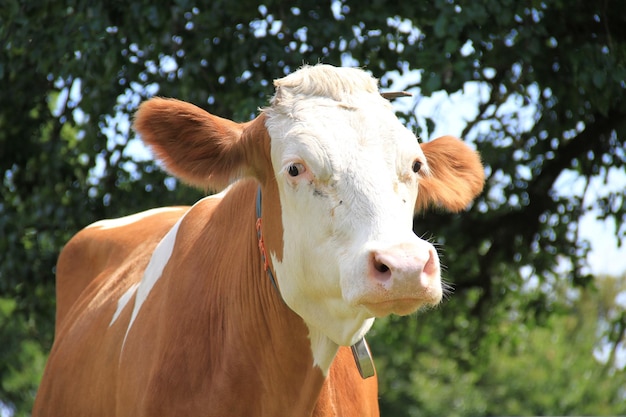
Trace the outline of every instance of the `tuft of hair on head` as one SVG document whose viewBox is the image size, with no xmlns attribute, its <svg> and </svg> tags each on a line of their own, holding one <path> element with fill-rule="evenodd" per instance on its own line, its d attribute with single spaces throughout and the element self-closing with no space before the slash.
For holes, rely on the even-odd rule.
<svg viewBox="0 0 626 417">
<path fill-rule="evenodd" d="M 368 73 L 358 68 L 346 67 L 337 67 L 325 64 L 305 65 L 295 72 L 275 81 L 276 94 L 271 101 L 272 105 L 289 105 L 295 97 L 310 96 L 326 97 L 341 102 L 347 96 L 359 93 L 371 93 L 378 94 L 378 81 Z"/>
</svg>

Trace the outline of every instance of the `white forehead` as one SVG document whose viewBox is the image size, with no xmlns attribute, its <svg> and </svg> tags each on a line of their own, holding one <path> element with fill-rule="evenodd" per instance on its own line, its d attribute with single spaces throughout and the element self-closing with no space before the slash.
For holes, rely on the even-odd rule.
<svg viewBox="0 0 626 417">
<path fill-rule="evenodd" d="M 324 165 L 333 164 L 327 158 L 361 158 L 368 155 L 374 158 L 395 158 L 398 151 L 415 155 L 422 155 L 415 138 L 397 119 L 389 102 L 380 95 L 377 80 L 363 70 L 352 68 L 340 68 L 327 65 L 307 66 L 284 78 L 275 81 L 276 93 L 269 108 L 264 109 L 267 116 L 267 127 L 272 139 L 272 153 L 281 155 L 282 161 L 275 161 L 281 165 L 293 155 L 305 156 L 307 160 L 318 161 Z"/>
</svg>

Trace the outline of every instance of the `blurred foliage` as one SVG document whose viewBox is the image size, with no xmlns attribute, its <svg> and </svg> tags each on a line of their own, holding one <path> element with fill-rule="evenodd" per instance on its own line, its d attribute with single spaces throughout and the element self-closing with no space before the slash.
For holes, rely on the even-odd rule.
<svg viewBox="0 0 626 417">
<path fill-rule="evenodd" d="M 41 352 L 49 349 L 53 335 L 55 258 L 70 235 L 91 222 L 156 206 L 193 203 L 202 194 L 166 177 L 151 160 L 137 159 L 136 143 L 128 124 L 140 100 L 154 94 L 185 99 L 221 116 L 247 121 L 273 92 L 272 81 L 308 62 L 361 65 L 380 78 L 384 89 L 398 76 L 419 73 L 406 88 L 416 93 L 412 108 L 398 115 L 425 139 L 442 123 L 414 111 L 422 98 L 442 91 L 450 95 L 473 86 L 480 92 L 478 113 L 468 121 L 462 135 L 482 153 L 488 177 L 486 191 L 467 212 L 457 215 L 430 213 L 416 217 L 415 230 L 420 235 L 433 235 L 443 249 L 446 277 L 456 288 L 446 305 L 417 319 L 392 318 L 377 324 L 374 345 L 394 344 L 388 353 L 378 348 L 377 361 L 383 369 L 383 410 L 389 415 L 408 415 L 567 412 L 620 413 L 620 408 L 590 408 L 613 403 L 592 397 L 605 388 L 592 371 L 588 380 L 582 370 L 593 366 L 592 357 L 582 355 L 571 368 L 558 365 L 569 359 L 559 350 L 552 361 L 541 347 L 541 339 L 569 340 L 564 332 L 573 320 L 556 307 L 553 287 L 586 293 L 595 287 L 585 263 L 588 244 L 578 238 L 578 218 L 590 210 L 616 222 L 620 239 L 626 234 L 626 209 L 623 190 L 610 191 L 589 202 L 584 196 L 591 177 L 608 180 L 610 171 L 624 171 L 626 126 L 626 3 L 621 0 L 584 1 L 438 0 L 427 2 L 317 2 L 306 0 L 293 7 L 283 2 L 175 0 L 171 2 L 11 0 L 0 3 L 0 266 L 0 401 L 27 411 L 41 367 Z M 611 331 L 606 336 L 613 353 L 624 339 L 624 313 L 597 321 Z M 551 395 L 548 384 L 562 385 L 566 379 L 590 381 L 587 389 Z M 567 174 L 583 182 L 583 191 L 559 192 L 553 185 Z M 523 373 L 537 364 L 534 389 Z M 563 406 L 546 405 L 560 396 Z M 597 333 L 588 322 L 587 337 Z M 538 283 L 528 292 L 528 282 Z"/>
<path fill-rule="evenodd" d="M 525 301 L 536 297 L 536 289 L 528 288 L 516 294 L 506 294 L 499 306 L 491 310 L 491 315 L 480 322 L 471 319 L 471 306 L 454 297 L 435 310 L 408 320 L 396 317 L 389 317 L 375 324 L 371 339 L 380 381 L 382 415 L 438 416 L 523 415 L 622 415 L 626 412 L 626 388 L 623 383 L 626 377 L 626 347 L 624 343 L 625 305 L 616 303 L 615 294 L 626 295 L 626 275 L 619 277 L 599 277 L 594 285 L 573 291 L 566 282 L 554 282 L 550 289 L 551 299 L 546 308 L 550 313 L 541 318 L 525 308 Z M 477 341 L 466 337 L 475 331 L 475 326 L 487 326 L 489 333 Z M 439 324 L 454 321 L 445 338 L 440 335 Z M 617 335 L 612 324 L 619 315 L 621 326 Z M 621 339 L 621 348 L 613 344 Z"/>
<path fill-rule="evenodd" d="M 2 378 L 0 382 L 0 401 L 7 405 L 17 405 L 19 409 L 25 412 L 32 406 L 37 385 L 45 364 L 47 346 L 43 346 L 31 337 L 38 331 L 34 327 L 35 321 L 27 318 L 20 314 L 14 314 L 17 304 L 15 300 L 4 298 L 0 298 L 0 352 L 0 358 L 2 362 Z"/>
</svg>

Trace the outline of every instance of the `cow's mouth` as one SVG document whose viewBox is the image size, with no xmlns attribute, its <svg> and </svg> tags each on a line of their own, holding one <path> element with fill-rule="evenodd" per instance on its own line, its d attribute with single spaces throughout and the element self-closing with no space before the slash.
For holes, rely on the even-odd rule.
<svg viewBox="0 0 626 417">
<path fill-rule="evenodd" d="M 437 304 L 438 300 L 425 300 L 422 298 L 403 298 L 399 299 L 371 302 L 363 302 L 362 305 L 371 312 L 374 317 L 382 317 L 394 314 L 402 316 L 410 314 L 415 312 L 424 306 Z"/>
</svg>

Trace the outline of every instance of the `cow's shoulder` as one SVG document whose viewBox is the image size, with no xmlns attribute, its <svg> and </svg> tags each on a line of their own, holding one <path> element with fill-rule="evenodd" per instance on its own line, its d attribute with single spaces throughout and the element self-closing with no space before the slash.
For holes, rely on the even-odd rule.
<svg viewBox="0 0 626 417">
<path fill-rule="evenodd" d="M 187 211 L 188 207 L 181 206 L 152 209 L 139 213 L 115 219 L 102 220 L 87 227 L 75 235 L 64 247 L 58 259 L 56 273 L 57 309 L 57 331 L 61 328 L 61 324 L 69 311 L 83 292 L 91 286 L 102 285 L 101 281 L 114 279 L 122 275 L 114 273 L 128 263 L 141 262 L 141 258 L 147 258 L 162 238 Z"/>
</svg>

